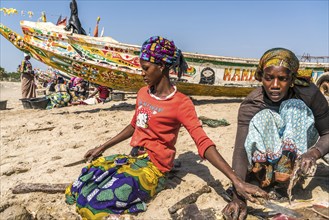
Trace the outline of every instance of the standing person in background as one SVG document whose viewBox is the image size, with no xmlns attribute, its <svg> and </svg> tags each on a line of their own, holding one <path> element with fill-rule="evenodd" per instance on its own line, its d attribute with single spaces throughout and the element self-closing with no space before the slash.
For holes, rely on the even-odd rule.
<svg viewBox="0 0 329 220">
<path fill-rule="evenodd" d="M 32 71 L 32 66 L 29 60 L 31 59 L 30 55 L 26 54 L 24 54 L 24 59 L 21 64 L 20 66 L 21 78 L 21 84 L 22 98 L 35 98 L 36 96 L 36 88 L 33 70 Z"/>
<path fill-rule="evenodd" d="M 176 153 L 175 146 L 181 125 L 185 127 L 193 139 L 198 149 L 200 157 L 206 159 L 232 181 L 238 192 L 242 197 L 255 201 L 252 195 L 267 196 L 265 192 L 253 185 L 244 182 L 238 177 L 217 150 L 215 144 L 205 133 L 200 123 L 191 99 L 178 91 L 176 87 L 170 81 L 169 72 L 172 68 L 180 75 L 187 70 L 187 65 L 181 52 L 173 42 L 158 36 L 148 38 L 141 47 L 140 60 L 142 71 L 141 75 L 148 86 L 141 88 L 137 95 L 135 113 L 130 123 L 121 132 L 111 139 L 97 147 L 89 150 L 84 157 L 90 161 L 98 157 L 107 149 L 131 137 L 130 143 L 132 150 L 129 155 L 121 154 L 98 158 L 83 168 L 81 174 L 75 182 L 66 189 L 66 202 L 70 204 L 76 203 L 77 211 L 84 219 L 100 219 L 112 213 L 116 214 L 135 213 L 146 211 L 146 202 L 157 193 L 164 189 L 167 174 L 173 167 L 173 163 Z"/>
<path fill-rule="evenodd" d="M 247 181 L 256 180 L 262 188 L 271 190 L 270 186 L 276 185 L 286 187 L 289 182 L 296 160 L 299 160 L 297 164 L 301 164 L 299 174 L 308 176 L 313 169 L 317 160 L 329 152 L 329 109 L 328 104 L 324 96 L 316 86 L 310 82 L 312 72 L 299 71 L 299 61 L 292 51 L 282 48 L 274 48 L 265 52 L 261 58 L 255 73 L 255 79 L 262 82 L 262 87 L 257 88 L 247 96 L 240 106 L 238 116 L 238 126 L 233 157 L 233 169 L 240 178 Z M 233 188 L 233 200 L 222 210 L 227 219 L 244 219 L 247 215 L 246 201 L 237 194 Z"/>
</svg>

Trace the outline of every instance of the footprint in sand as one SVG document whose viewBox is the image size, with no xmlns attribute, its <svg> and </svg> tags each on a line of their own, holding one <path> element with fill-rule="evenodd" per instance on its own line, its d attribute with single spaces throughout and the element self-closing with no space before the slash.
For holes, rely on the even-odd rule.
<svg viewBox="0 0 329 220">
<path fill-rule="evenodd" d="M 14 166 L 12 166 L 3 172 L 1 175 L 10 176 L 14 174 L 24 173 L 29 171 L 32 168 L 30 167 L 28 162 L 20 162 Z"/>
<path fill-rule="evenodd" d="M 2 175 L 9 176 L 13 175 L 14 174 L 24 173 L 29 171 L 31 169 L 28 167 L 13 167 L 8 170 L 2 173 Z"/>
<path fill-rule="evenodd" d="M 15 205 L 10 205 L 2 212 L 1 213 L 2 216 L 6 216 L 6 219 L 33 219 L 33 215 L 27 211 L 28 210 L 24 207 L 23 206 L 14 204 Z"/>
<path fill-rule="evenodd" d="M 58 160 L 62 158 L 61 156 L 55 156 L 51 158 L 51 162 L 52 161 Z"/>
<path fill-rule="evenodd" d="M 83 127 L 84 126 L 79 125 L 75 125 L 73 128 L 78 130 L 79 129 Z"/>
</svg>

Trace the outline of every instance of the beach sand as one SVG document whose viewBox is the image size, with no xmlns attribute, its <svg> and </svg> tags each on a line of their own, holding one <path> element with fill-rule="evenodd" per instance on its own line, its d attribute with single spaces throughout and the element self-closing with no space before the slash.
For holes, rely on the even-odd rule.
<svg viewBox="0 0 329 220">
<path fill-rule="evenodd" d="M 78 177 L 83 164 L 70 167 L 62 167 L 65 165 L 82 159 L 87 150 L 105 142 L 123 129 L 130 121 L 133 115 L 136 95 L 128 95 L 124 101 L 112 101 L 108 103 L 91 106 L 76 106 L 47 110 L 24 109 L 20 100 L 20 83 L 8 82 L 1 82 L 1 87 L 0 100 L 8 100 L 7 109 L 0 111 L 1 128 L 0 183 L 1 190 L 0 219 L 7 219 L 13 213 L 26 212 L 25 209 L 34 217 L 38 219 L 79 219 L 74 206 L 67 205 L 63 194 L 59 193 L 53 194 L 37 192 L 22 194 L 13 194 L 11 189 L 21 183 L 42 183 L 53 184 L 70 183 Z M 202 194 L 195 203 L 200 210 L 211 208 L 217 219 L 222 219 L 221 211 L 227 203 L 220 195 L 230 186 L 230 181 L 207 161 L 202 161 L 198 155 L 194 142 L 186 130 L 182 126 L 176 146 L 177 150 L 176 160 L 181 161 L 181 166 L 173 178 L 168 181 L 168 187 L 147 204 L 147 211 L 130 217 L 136 219 L 170 219 L 169 208 L 178 201 L 202 188 L 208 182 L 212 183 L 211 192 Z M 193 97 L 198 116 L 204 116 L 215 119 L 226 119 L 230 124 L 229 126 L 213 128 L 206 126 L 204 128 L 209 137 L 215 142 L 220 153 L 231 164 L 235 135 L 237 127 L 237 118 L 238 108 L 242 99 L 206 97 Z M 329 183 L 328 178 L 317 178 L 306 182 L 304 191 L 297 192 L 295 199 L 312 199 L 312 204 L 322 202 L 329 202 Z M 130 153 L 129 139 L 104 152 L 104 155 Z M 320 166 L 328 173 L 328 165 L 319 159 Z"/>
</svg>

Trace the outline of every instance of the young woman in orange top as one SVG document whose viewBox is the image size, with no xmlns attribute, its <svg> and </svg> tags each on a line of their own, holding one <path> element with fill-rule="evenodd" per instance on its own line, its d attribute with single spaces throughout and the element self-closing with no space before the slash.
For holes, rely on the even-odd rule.
<svg viewBox="0 0 329 220">
<path fill-rule="evenodd" d="M 133 148 L 131 155 L 115 155 L 107 157 L 102 157 L 91 162 L 89 166 L 83 169 L 79 179 L 70 186 L 66 192 L 67 202 L 72 203 L 76 202 L 78 212 L 89 219 L 105 216 L 110 213 L 118 214 L 140 212 L 146 210 L 146 201 L 164 188 L 166 174 L 172 169 L 176 151 L 175 145 L 181 125 L 185 127 L 193 139 L 198 149 L 200 157 L 206 159 L 222 172 L 230 179 L 240 195 L 245 198 L 254 201 L 253 195 L 267 196 L 268 195 L 257 187 L 242 181 L 234 172 L 218 152 L 214 143 L 205 133 L 199 121 L 192 101 L 185 95 L 179 92 L 169 79 L 169 70 L 174 69 L 179 75 L 187 69 L 187 65 L 180 50 L 175 46 L 174 42 L 161 37 L 157 36 L 149 39 L 142 45 L 140 56 L 140 62 L 142 70 L 142 76 L 147 85 L 139 90 L 137 96 L 135 113 L 129 125 L 116 136 L 100 146 L 90 150 L 85 154 L 85 158 L 95 158 L 107 149 L 128 138 L 132 137 L 130 143 Z"/>
</svg>

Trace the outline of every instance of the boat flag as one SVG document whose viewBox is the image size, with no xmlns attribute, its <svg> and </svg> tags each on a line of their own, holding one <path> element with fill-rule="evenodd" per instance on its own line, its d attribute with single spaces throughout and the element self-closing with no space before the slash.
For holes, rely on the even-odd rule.
<svg viewBox="0 0 329 220">
<path fill-rule="evenodd" d="M 98 26 L 99 24 L 100 18 L 98 15 L 96 24 L 93 34 L 94 37 L 98 37 Z"/>
<path fill-rule="evenodd" d="M 29 18 L 32 18 L 34 14 L 32 11 L 28 11 L 27 14 L 28 12 Z"/>
<path fill-rule="evenodd" d="M 0 12 L 3 12 L 5 16 L 8 15 L 13 15 L 18 14 L 18 13 L 17 9 L 13 8 L 8 8 L 2 7 L 1 9 L 0 7 Z M 20 13 L 21 16 L 25 16 L 25 12 L 26 13 L 28 14 L 29 18 L 32 18 L 34 14 L 32 11 L 27 11 L 27 12 L 23 10 L 21 10 Z"/>
<path fill-rule="evenodd" d="M 41 14 L 41 16 L 38 20 L 38 21 L 45 22 L 47 21 L 45 11 L 42 11 Z"/>
<path fill-rule="evenodd" d="M 104 27 L 103 27 L 101 32 L 100 37 L 103 37 L 104 35 Z"/>
<path fill-rule="evenodd" d="M 55 25 L 60 26 L 66 26 L 67 21 L 67 17 L 65 17 L 65 18 L 58 21 L 57 20 L 57 24 Z"/>
<path fill-rule="evenodd" d="M 60 15 L 56 23 L 57 27 L 58 26 L 62 19 L 62 15 Z"/>
<path fill-rule="evenodd" d="M 16 9 L 12 8 L 8 8 L 2 7 L 4 8 L 0 8 L 0 11 L 2 11 L 6 17 L 6 15 L 18 14 L 18 11 Z"/>
</svg>

